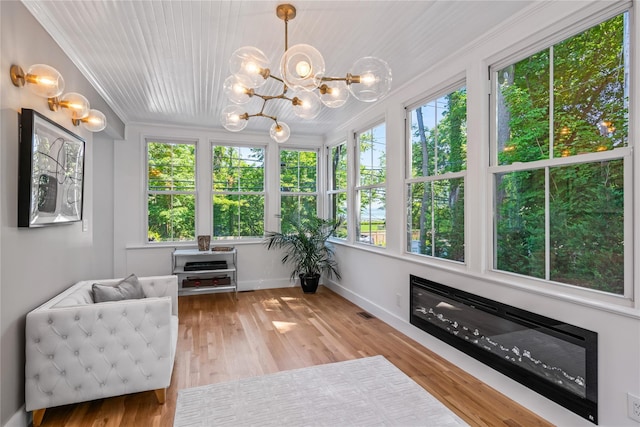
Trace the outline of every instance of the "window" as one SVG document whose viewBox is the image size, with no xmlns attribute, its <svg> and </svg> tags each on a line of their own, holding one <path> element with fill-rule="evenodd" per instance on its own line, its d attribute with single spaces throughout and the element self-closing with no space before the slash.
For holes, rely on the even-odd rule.
<svg viewBox="0 0 640 427">
<path fill-rule="evenodd" d="M 329 219 L 343 218 L 343 222 L 340 228 L 336 232 L 335 238 L 343 239 L 347 239 L 347 144 L 346 141 L 338 145 L 329 148 L 329 168 L 327 192 L 329 203 Z"/>
<path fill-rule="evenodd" d="M 356 180 L 357 184 L 355 188 L 357 203 L 359 207 L 359 215 L 357 219 L 357 241 L 383 247 L 386 247 L 386 208 L 385 204 L 386 172 L 386 127 L 384 123 L 357 134 L 358 158 L 359 162 L 357 170 L 358 176 Z"/>
<path fill-rule="evenodd" d="M 149 242 L 182 241 L 195 241 L 195 202 L 196 198 L 195 143 L 169 142 L 147 140 L 147 237 Z"/>
<path fill-rule="evenodd" d="M 407 222 L 407 252 L 464 262 L 465 242 L 464 213 L 464 182 L 466 174 L 466 146 L 467 142 L 466 127 L 466 89 L 462 87 L 414 109 L 410 110 L 409 140 L 411 165 L 410 176 L 407 180 L 408 201 Z"/>
<path fill-rule="evenodd" d="M 496 128 L 491 171 L 494 184 L 494 269 L 625 296 L 625 256 L 630 254 L 632 242 L 625 242 L 625 227 L 630 230 L 631 215 L 624 212 L 632 191 L 625 183 L 625 175 L 630 176 L 630 150 L 628 146 L 629 58 L 628 13 L 624 13 L 515 63 L 494 68 Z"/>
<path fill-rule="evenodd" d="M 282 218 L 286 218 L 296 221 L 306 217 L 312 217 L 317 216 L 317 151 L 303 150 L 283 150 L 280 151 L 280 178 L 281 200 L 281 214 Z M 284 228 L 283 232 L 288 231 Z"/>
<path fill-rule="evenodd" d="M 212 149 L 213 154 L 212 158 L 213 186 L 212 196 L 213 202 L 213 239 L 223 239 L 254 237 L 262 237 L 264 233 L 265 180 L 264 163 L 265 149 L 258 147 L 246 147 L 214 145 Z"/>
</svg>

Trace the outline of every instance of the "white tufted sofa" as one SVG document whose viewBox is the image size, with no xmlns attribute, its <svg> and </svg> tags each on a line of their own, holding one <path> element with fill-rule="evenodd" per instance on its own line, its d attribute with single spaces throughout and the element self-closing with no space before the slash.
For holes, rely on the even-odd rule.
<svg viewBox="0 0 640 427">
<path fill-rule="evenodd" d="M 150 390 L 155 390 L 159 403 L 164 403 L 167 388 L 170 384 L 176 348 L 178 327 L 177 276 L 139 277 L 146 298 L 113 302 L 93 303 L 91 287 L 93 283 L 116 284 L 120 279 L 79 282 L 26 315 L 25 369 L 25 398 L 27 411 L 33 411 L 33 426 L 40 425 L 46 408 L 73 403 Z"/>
</svg>

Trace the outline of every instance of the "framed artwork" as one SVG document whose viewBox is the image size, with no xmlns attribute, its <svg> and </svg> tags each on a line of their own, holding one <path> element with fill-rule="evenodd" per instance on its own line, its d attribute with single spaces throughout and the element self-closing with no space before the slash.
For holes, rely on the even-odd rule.
<svg viewBox="0 0 640 427">
<path fill-rule="evenodd" d="M 49 225 L 69 223 L 82 220 L 85 140 L 32 109 L 22 109 L 20 120 L 18 211 L 18 227 L 39 227 Z"/>
</svg>

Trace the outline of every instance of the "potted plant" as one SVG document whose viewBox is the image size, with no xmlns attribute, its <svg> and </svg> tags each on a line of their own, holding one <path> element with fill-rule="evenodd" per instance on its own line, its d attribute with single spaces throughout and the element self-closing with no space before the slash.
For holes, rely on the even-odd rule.
<svg viewBox="0 0 640 427">
<path fill-rule="evenodd" d="M 298 276 L 304 293 L 316 293 L 321 274 L 325 273 L 329 278 L 335 275 L 338 279 L 341 277 L 337 269 L 337 263 L 334 258 L 333 246 L 327 241 L 342 224 L 342 219 L 330 220 L 323 219 L 314 216 L 293 220 L 289 218 L 283 218 L 282 224 L 283 232 L 267 232 L 264 242 L 268 249 L 283 249 L 285 254 L 282 259 L 282 264 L 290 264 L 293 268 L 291 275 L 292 282 Z"/>
</svg>

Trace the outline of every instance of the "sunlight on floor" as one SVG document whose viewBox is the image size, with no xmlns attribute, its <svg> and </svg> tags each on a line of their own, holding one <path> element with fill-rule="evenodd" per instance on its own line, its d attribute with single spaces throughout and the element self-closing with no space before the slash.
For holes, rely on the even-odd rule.
<svg viewBox="0 0 640 427">
<path fill-rule="evenodd" d="M 261 301 L 262 306 L 264 307 L 265 311 L 281 311 L 280 303 L 277 298 L 270 298 Z"/>
<path fill-rule="evenodd" d="M 273 326 L 281 333 L 286 333 L 293 329 L 298 324 L 296 323 L 288 322 L 272 321 Z"/>
</svg>

